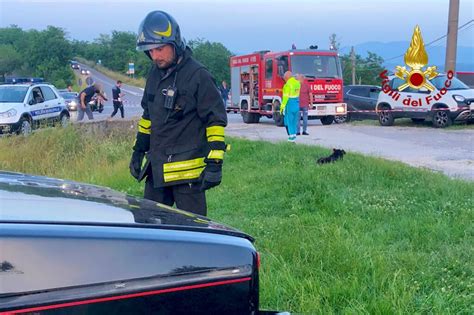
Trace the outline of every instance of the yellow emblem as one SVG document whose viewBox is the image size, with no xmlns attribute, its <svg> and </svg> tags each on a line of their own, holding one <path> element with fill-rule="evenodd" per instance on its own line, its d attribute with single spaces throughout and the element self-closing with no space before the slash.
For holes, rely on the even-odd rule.
<svg viewBox="0 0 474 315">
<path fill-rule="evenodd" d="M 405 64 L 412 68 L 408 72 L 405 67 L 397 66 L 395 76 L 407 82 L 398 87 L 398 90 L 401 91 L 409 87 L 416 89 L 424 87 L 432 92 L 434 88 L 427 80 L 432 79 L 438 75 L 436 66 L 428 67 L 424 70 L 422 69 L 428 62 L 428 56 L 425 49 L 419 26 L 415 27 L 410 45 L 404 57 Z"/>
<path fill-rule="evenodd" d="M 170 37 L 171 35 L 171 24 L 168 20 L 168 29 L 167 27 L 166 31 L 162 32 L 158 31 L 154 31 L 155 34 L 166 37 Z"/>
</svg>

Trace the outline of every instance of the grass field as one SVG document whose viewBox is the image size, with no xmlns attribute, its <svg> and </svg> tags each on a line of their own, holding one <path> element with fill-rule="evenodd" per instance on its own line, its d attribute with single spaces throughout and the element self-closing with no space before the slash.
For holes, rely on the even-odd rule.
<svg viewBox="0 0 474 315">
<path fill-rule="evenodd" d="M 314 163 L 316 158 L 329 153 L 327 149 L 285 143 L 275 144 L 234 139 L 228 139 L 232 146 L 232 151 L 228 152 L 224 165 L 224 180 L 220 186 L 208 192 L 209 216 L 253 235 L 256 239 L 255 245 L 262 255 L 261 292 L 261 308 L 311 314 L 474 314 L 473 214 L 474 184 L 393 162 L 350 153 L 342 161 L 329 165 L 319 166 Z M 47 129 L 27 137 L 10 137 L 0 139 L 0 169 L 59 177 L 108 186 L 135 195 L 141 195 L 143 186 L 133 181 L 128 172 L 128 165 L 134 133 L 132 129 L 109 128 L 105 130 L 92 126 L 73 127 L 65 129 Z"/>
</svg>

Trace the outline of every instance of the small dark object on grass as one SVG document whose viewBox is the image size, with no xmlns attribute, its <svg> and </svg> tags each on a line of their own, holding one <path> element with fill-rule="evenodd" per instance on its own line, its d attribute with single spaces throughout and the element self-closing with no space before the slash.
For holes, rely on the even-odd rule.
<svg viewBox="0 0 474 315">
<path fill-rule="evenodd" d="M 317 161 L 318 164 L 322 164 L 331 163 L 340 159 L 342 160 L 344 155 L 346 152 L 342 149 L 337 149 L 333 148 L 333 152 L 330 156 L 326 157 L 319 158 Z"/>
</svg>

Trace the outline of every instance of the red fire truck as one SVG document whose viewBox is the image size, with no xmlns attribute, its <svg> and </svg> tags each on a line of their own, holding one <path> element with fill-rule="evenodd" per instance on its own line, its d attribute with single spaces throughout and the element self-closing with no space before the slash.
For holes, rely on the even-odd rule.
<svg viewBox="0 0 474 315">
<path fill-rule="evenodd" d="M 346 115 L 346 105 L 343 101 L 343 82 L 340 61 L 336 51 L 325 51 L 313 49 L 299 50 L 298 49 L 280 52 L 261 51 L 251 54 L 231 57 L 230 61 L 231 75 L 231 107 L 240 109 L 244 123 L 259 123 L 260 117 L 265 116 L 274 120 L 277 125 L 282 126 L 284 121 L 278 111 L 282 100 L 282 90 L 284 83 L 283 76 L 286 71 L 291 70 L 293 75 L 300 74 L 305 75 L 305 80 L 309 85 L 313 94 L 313 104 L 308 113 L 310 119 L 320 119 L 325 126 L 334 122 L 334 117 Z"/>
</svg>

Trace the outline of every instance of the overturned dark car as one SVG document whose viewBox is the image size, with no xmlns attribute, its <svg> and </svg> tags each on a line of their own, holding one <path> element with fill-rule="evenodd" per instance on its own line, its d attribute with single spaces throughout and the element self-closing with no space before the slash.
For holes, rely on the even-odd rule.
<svg viewBox="0 0 474 315">
<path fill-rule="evenodd" d="M 241 232 L 203 217 L 146 200 L 130 196 L 102 187 L 57 179 L 0 171 L 0 314 L 251 314 L 277 314 L 277 312 L 259 312 L 259 255 L 252 244 L 253 238 Z"/>
</svg>

